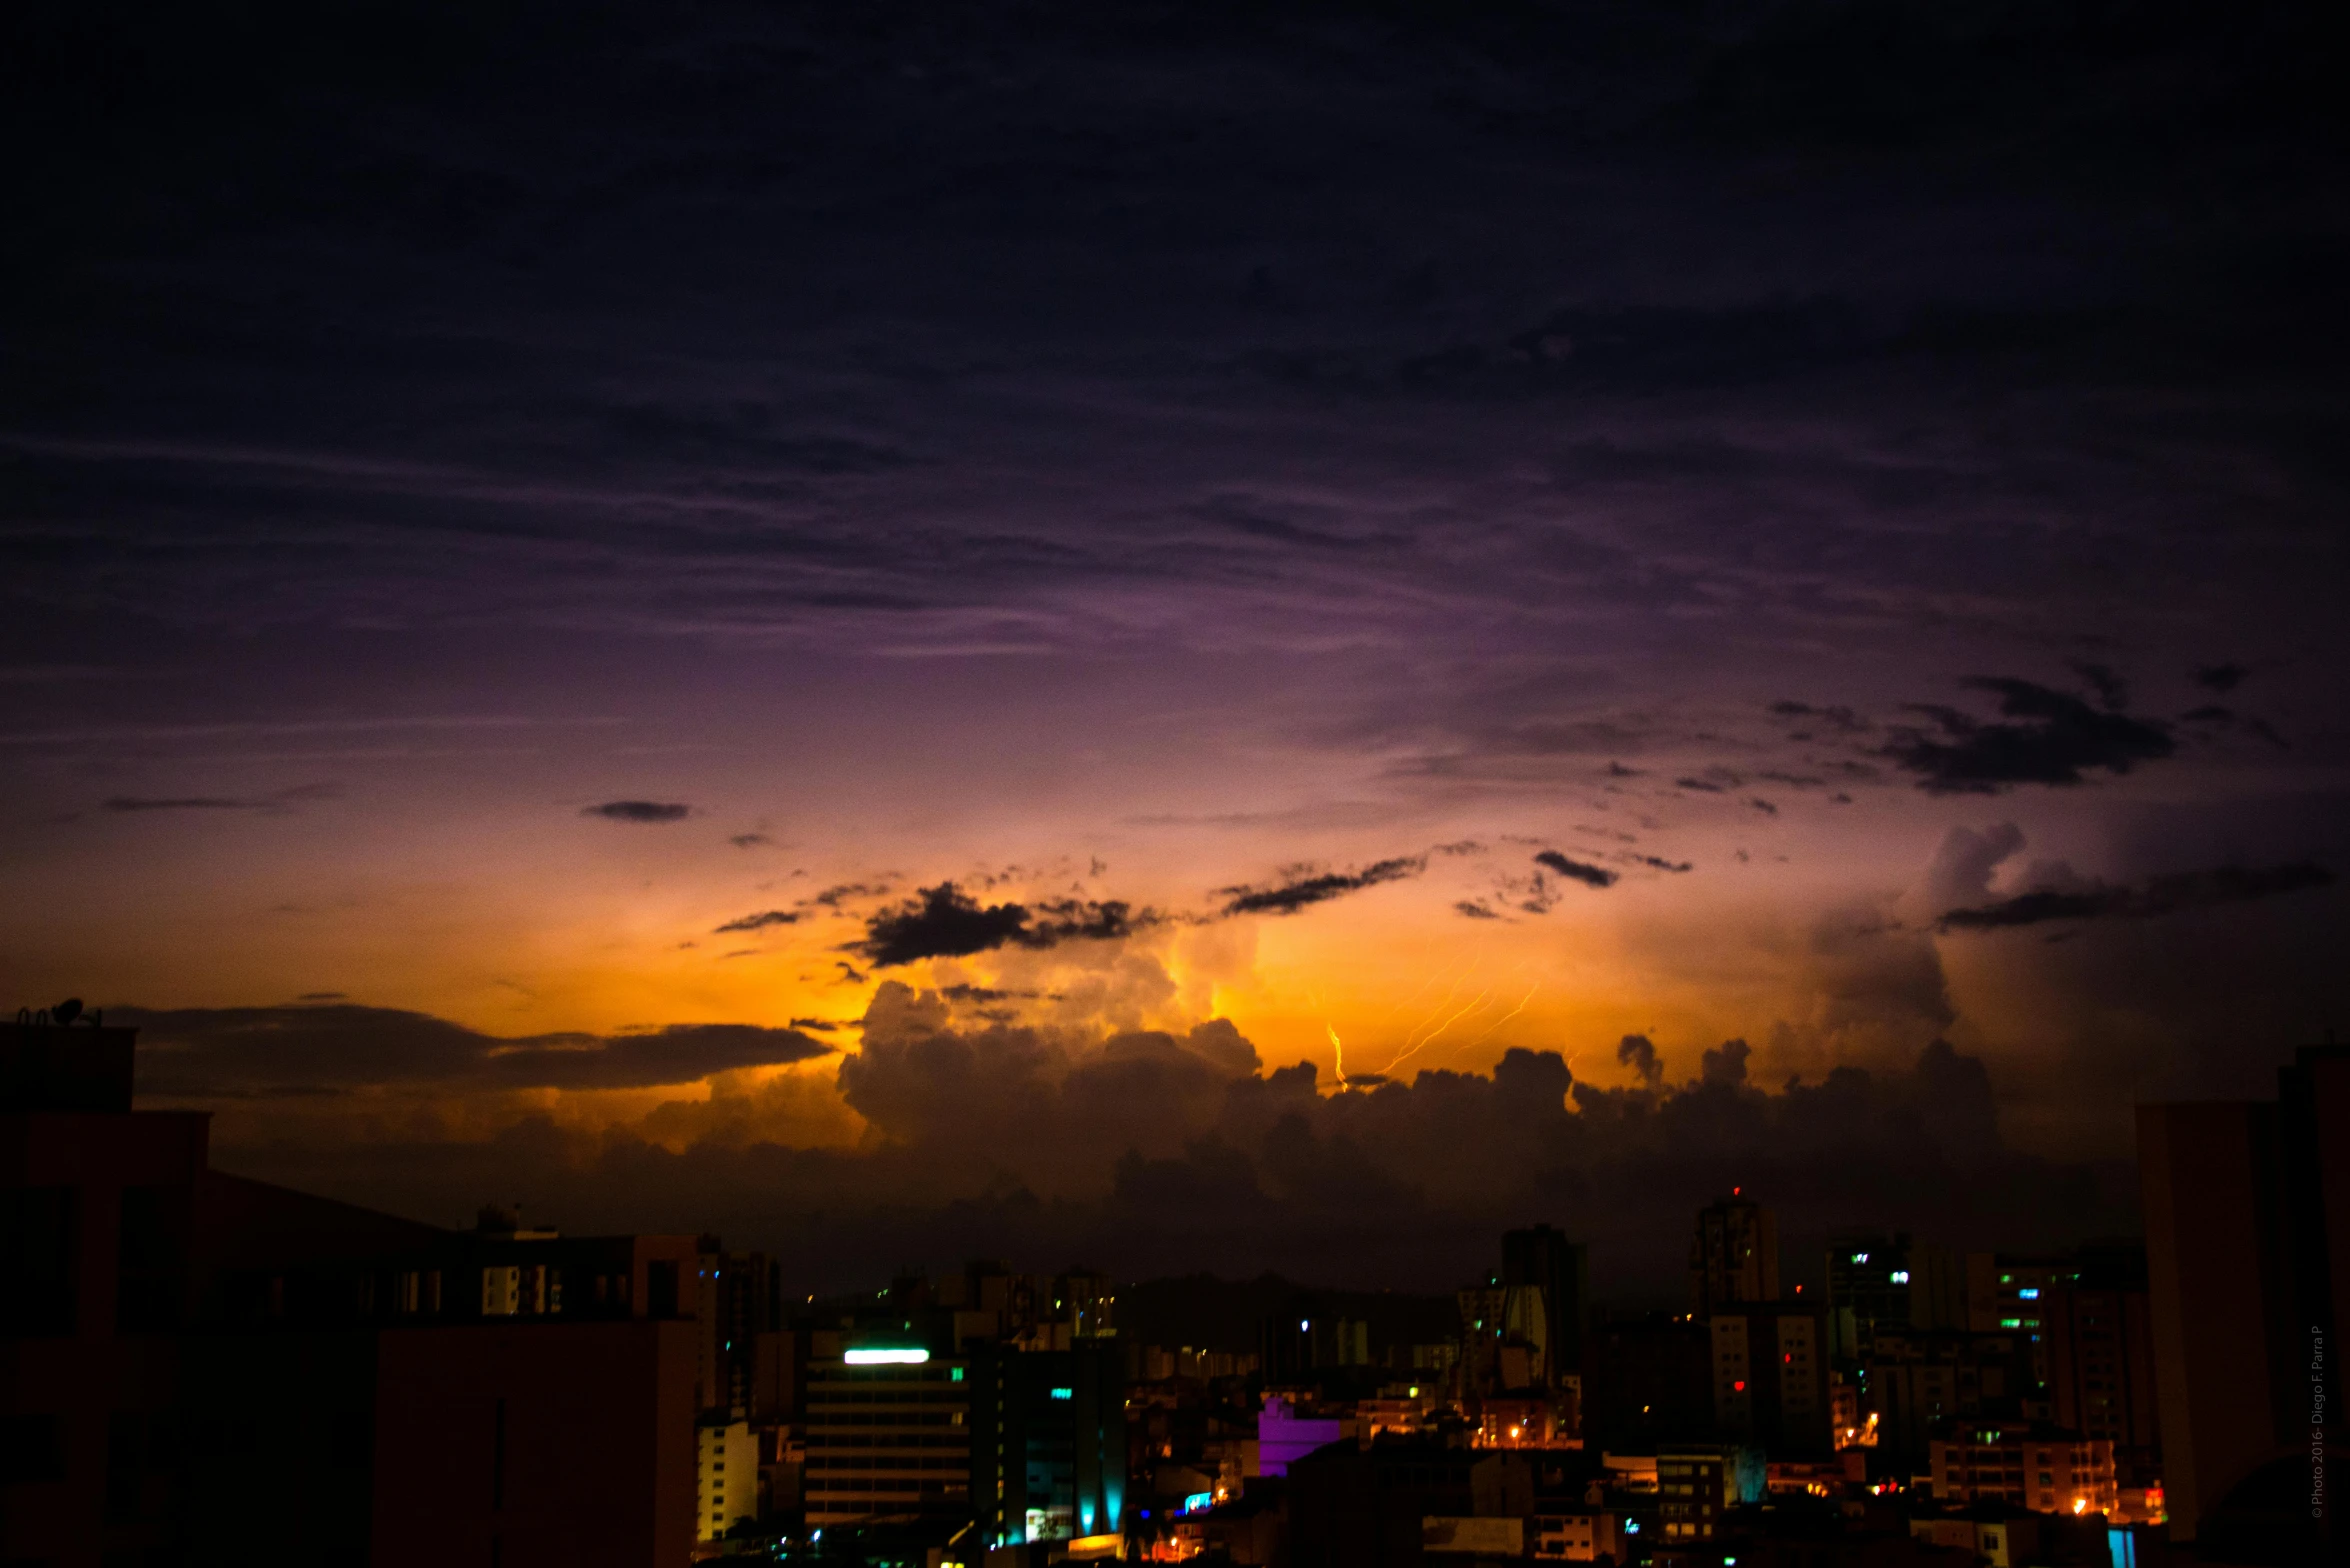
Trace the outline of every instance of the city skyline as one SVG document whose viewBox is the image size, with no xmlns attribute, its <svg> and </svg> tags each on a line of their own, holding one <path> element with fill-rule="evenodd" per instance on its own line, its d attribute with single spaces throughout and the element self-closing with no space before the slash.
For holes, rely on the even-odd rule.
<svg viewBox="0 0 2350 1568">
<path fill-rule="evenodd" d="M 2266 1094 L 2290 1053 L 2345 1026 L 2345 676 L 2332 118 L 2292 8 L 2249 22 L 1767 10 L 1731 23 L 1656 6 L 1467 16 L 1414 8 L 1037 9 L 1008 20 L 957 10 L 482 21 L 155 20 L 127 52 L 98 23 L 42 22 L 11 112 L 46 156 L 18 202 L 0 429 L 10 613 L 0 631 L 0 995 L 29 1008 L 74 996 L 141 1030 L 142 1103 L 209 1110 L 223 1166 L 449 1225 L 496 1199 L 587 1229 L 722 1229 L 851 1277 L 966 1250 L 1242 1274 L 1290 1258 L 1318 1284 L 1449 1286 L 1476 1236 L 1545 1221 L 1587 1238 L 1636 1291 L 1672 1288 L 1685 1213 L 1748 1183 L 1802 1236 L 1901 1226 L 1963 1248 L 2131 1230 L 2136 1103 Z"/>
</svg>

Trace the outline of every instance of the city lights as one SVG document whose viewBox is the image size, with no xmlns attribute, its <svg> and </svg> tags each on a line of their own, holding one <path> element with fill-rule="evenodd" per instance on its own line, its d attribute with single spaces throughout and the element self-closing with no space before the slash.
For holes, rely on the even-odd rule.
<svg viewBox="0 0 2350 1568">
<path fill-rule="evenodd" d="M 843 1352 L 843 1361 L 849 1365 L 889 1365 L 898 1364 L 915 1365 L 927 1363 L 931 1355 L 926 1348 L 876 1348 L 852 1349 Z"/>
</svg>

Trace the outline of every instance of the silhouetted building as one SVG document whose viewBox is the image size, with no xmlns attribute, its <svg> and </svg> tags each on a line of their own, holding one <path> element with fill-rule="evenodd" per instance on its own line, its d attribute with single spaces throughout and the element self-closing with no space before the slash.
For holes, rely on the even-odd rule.
<svg viewBox="0 0 2350 1568">
<path fill-rule="evenodd" d="M 1535 1286 L 1542 1291 L 1547 1330 L 1546 1353 L 1551 1387 L 1559 1387 L 1565 1374 L 1582 1372 L 1589 1311 L 1589 1270 L 1587 1245 L 1572 1241 L 1551 1225 L 1508 1231 L 1503 1238 L 1502 1283 L 1506 1286 Z"/>
<path fill-rule="evenodd" d="M 642 1565 L 675 1563 L 692 1545 L 694 1496 L 692 1324 L 678 1319 L 678 1268 L 693 1256 L 689 1238 L 565 1239 L 500 1221 L 471 1233 L 450 1232 L 209 1170 L 206 1115 L 131 1109 L 132 1030 L 34 1023 L 0 1027 L 0 1455 L 0 1560 L 96 1566 L 179 1554 L 191 1562 L 437 1564 L 458 1560 Z"/>
<path fill-rule="evenodd" d="M 1877 1446 L 1886 1459 L 1905 1466 L 1922 1466 L 1928 1458 L 1928 1440 L 1939 1422 L 1969 1417 L 2018 1422 L 2032 1418 L 2038 1385 L 2032 1377 L 2029 1341 L 2019 1332 L 1975 1334 L 1949 1330 L 1880 1331 L 1858 1370 L 1861 1409 L 1877 1417 Z"/>
<path fill-rule="evenodd" d="M 1497 1276 L 1486 1284 L 1456 1292 L 1460 1320 L 1462 1391 L 1464 1398 L 1528 1392 L 1552 1387 L 1549 1345 L 1551 1316 L 1543 1289 L 1535 1284 L 1502 1284 Z"/>
<path fill-rule="evenodd" d="M 1775 1301 L 1779 1295 L 1779 1256 L 1775 1219 L 1770 1210 L 1735 1193 L 1699 1211 L 1694 1230 L 1689 1265 L 1692 1311 L 1701 1318 L 1729 1305 Z"/>
<path fill-rule="evenodd" d="M 2281 1074 L 2278 1102 L 2140 1105 L 2138 1139 L 2149 1267 L 2150 1315 L 2167 1499 L 2173 1539 L 2198 1542 L 2249 1560 L 2318 1560 L 2318 1553 L 2342 1548 L 2332 1505 L 2321 1522 L 2310 1519 L 2311 1411 L 2321 1399 L 2330 1416 L 2341 1410 L 2336 1282 L 2350 1279 L 2350 1047 L 2305 1047 Z M 2329 1469 L 2347 1474 L 2338 1418 L 2322 1426 Z"/>
<path fill-rule="evenodd" d="M 1478 1457 L 1473 1451 L 1447 1446 L 1435 1440 L 1387 1438 L 1364 1450 L 1347 1443 L 1323 1448 L 1297 1461 L 1288 1471 L 1292 1568 L 1412 1568 L 1423 1561 L 1425 1519 L 1475 1516 L 1471 1471 Z"/>
<path fill-rule="evenodd" d="M 1966 1263 L 1967 1327 L 1975 1333 L 2020 1332 L 2026 1337 L 2034 1380 L 2045 1383 L 2047 1375 L 2044 1320 L 2050 1292 L 2073 1281 L 2080 1265 L 2070 1252 L 2032 1255 L 1978 1252 L 1968 1254 Z"/>
<path fill-rule="evenodd" d="M 1832 1449 L 1827 1309 L 1781 1303 L 1755 1303 L 1717 1312 L 1706 1323 L 1711 1359 L 1715 1431 L 1726 1441 L 1760 1445 L 1779 1458 L 1825 1457 Z"/>
<path fill-rule="evenodd" d="M 1713 1431 L 1711 1338 L 1705 1325 L 1686 1318 L 1661 1314 L 1643 1318 L 1600 1322 L 1593 1326 L 1584 1380 L 1582 1419 L 1586 1450 L 1677 1440 L 1703 1440 Z"/>
<path fill-rule="evenodd" d="M 970 1361 L 970 1500 L 985 1542 L 989 1547 L 1118 1536 L 1127 1524 L 1125 1494 L 1128 1451 L 1121 1350 L 1114 1341 L 1090 1337 L 1070 1351 L 1027 1352 L 998 1348 L 981 1351 Z"/>
<path fill-rule="evenodd" d="M 781 1264 L 761 1253 L 728 1253 L 711 1236 L 700 1240 L 695 1265 L 694 1314 L 697 1325 L 697 1401 L 705 1413 L 749 1412 L 760 1370 L 759 1335 L 782 1329 Z"/>
<path fill-rule="evenodd" d="M 2146 1260 L 2142 1245 L 2125 1244 L 2082 1249 L 2077 1279 L 2051 1289 L 2043 1316 L 2049 1395 L 2055 1425 L 2112 1443 L 2119 1485 L 2127 1491 L 2161 1481 L 2160 1446 Z"/>
<path fill-rule="evenodd" d="M 1268 1384 L 1312 1383 L 1317 1373 L 1340 1368 L 1370 1366 L 1371 1356 L 1368 1322 L 1325 1309 L 1321 1299 L 1302 1295 L 1259 1323 L 1259 1365 Z"/>
<path fill-rule="evenodd" d="M 1965 1279 L 1957 1260 L 1945 1249 L 1915 1243 L 1907 1233 L 1844 1235 L 1829 1245 L 1826 1260 L 1828 1305 L 1850 1311 L 1857 1348 L 1864 1353 L 1879 1325 L 1892 1331 L 1908 1329 L 1961 1329 L 1969 1327 Z"/>
</svg>

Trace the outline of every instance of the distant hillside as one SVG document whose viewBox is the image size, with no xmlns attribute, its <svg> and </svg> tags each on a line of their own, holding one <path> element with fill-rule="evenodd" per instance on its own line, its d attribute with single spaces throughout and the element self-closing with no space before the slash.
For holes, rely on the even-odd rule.
<svg viewBox="0 0 2350 1568">
<path fill-rule="evenodd" d="M 1147 1344 L 1247 1352 L 1258 1349 L 1258 1324 L 1269 1316 L 1301 1309 L 1368 1322 L 1374 1356 L 1387 1345 L 1449 1341 L 1458 1335 L 1457 1309 L 1451 1296 L 1313 1289 L 1270 1273 L 1246 1281 L 1229 1281 L 1202 1273 L 1122 1285 L 1118 1293 L 1117 1320 L 1120 1337 Z"/>
</svg>

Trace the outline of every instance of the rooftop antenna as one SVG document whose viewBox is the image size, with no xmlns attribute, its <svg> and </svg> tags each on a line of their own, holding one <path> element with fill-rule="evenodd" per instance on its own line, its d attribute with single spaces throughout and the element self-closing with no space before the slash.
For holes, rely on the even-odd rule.
<svg viewBox="0 0 2350 1568">
<path fill-rule="evenodd" d="M 57 1026 L 69 1026 L 82 1014 L 83 1004 L 79 998 L 68 998 L 50 1008 L 52 1020 Z"/>
</svg>

